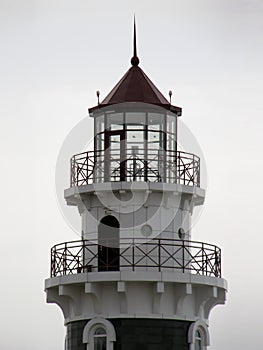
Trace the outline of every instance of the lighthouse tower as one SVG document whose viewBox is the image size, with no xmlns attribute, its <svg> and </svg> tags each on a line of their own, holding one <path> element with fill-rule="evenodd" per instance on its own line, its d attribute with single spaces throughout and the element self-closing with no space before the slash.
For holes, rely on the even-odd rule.
<svg viewBox="0 0 263 350">
<path fill-rule="evenodd" d="M 89 109 L 90 116 L 94 121 L 94 150 L 74 155 L 71 160 L 70 187 L 64 191 L 67 204 L 78 208 L 82 224 L 82 240 L 56 244 L 51 250 L 51 277 L 44 282 L 48 302 L 57 304 L 63 312 L 67 333 L 65 343 L 65 350 L 203 350 L 209 347 L 209 313 L 214 306 L 225 302 L 226 282 L 221 276 L 221 250 L 214 245 L 192 240 L 191 219 L 195 207 L 204 204 L 205 192 L 200 186 L 200 160 L 198 156 L 177 149 L 178 120 L 182 112 L 181 108 L 173 105 L 165 98 L 139 66 L 136 47 L 136 33 L 134 25 L 134 52 L 129 70 L 101 103 L 98 95 L 98 105 Z"/>
</svg>

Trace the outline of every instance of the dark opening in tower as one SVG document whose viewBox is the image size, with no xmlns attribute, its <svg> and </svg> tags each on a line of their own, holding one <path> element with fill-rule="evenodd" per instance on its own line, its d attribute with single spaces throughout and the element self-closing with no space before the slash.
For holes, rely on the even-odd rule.
<svg viewBox="0 0 263 350">
<path fill-rule="evenodd" d="M 101 219 L 98 228 L 98 271 L 119 271 L 119 257 L 120 233 L 119 235 L 120 227 L 119 222 L 113 215 L 108 215 Z"/>
</svg>

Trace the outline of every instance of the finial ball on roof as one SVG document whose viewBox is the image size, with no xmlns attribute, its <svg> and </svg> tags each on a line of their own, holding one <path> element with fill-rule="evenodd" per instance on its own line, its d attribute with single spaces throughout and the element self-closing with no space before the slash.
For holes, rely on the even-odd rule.
<svg viewBox="0 0 263 350">
<path fill-rule="evenodd" d="M 139 62 L 139 58 L 137 56 L 133 56 L 131 60 L 132 67 L 133 66 L 138 66 L 140 61 Z"/>
</svg>

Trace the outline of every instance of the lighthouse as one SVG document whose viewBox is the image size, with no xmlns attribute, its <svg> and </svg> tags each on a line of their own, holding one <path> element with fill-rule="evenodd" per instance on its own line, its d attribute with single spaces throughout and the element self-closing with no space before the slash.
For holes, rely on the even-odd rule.
<svg viewBox="0 0 263 350">
<path fill-rule="evenodd" d="M 136 29 L 134 23 L 134 44 L 131 66 L 123 77 L 102 101 L 97 91 L 98 104 L 88 110 L 94 122 L 94 150 L 73 155 L 70 161 L 70 174 L 69 185 L 64 194 L 67 204 L 78 209 L 81 222 L 81 240 L 59 243 L 51 249 L 51 275 L 45 282 L 48 303 L 56 303 L 62 310 L 66 329 L 65 350 L 204 350 L 209 348 L 209 313 L 216 304 L 225 304 L 226 282 L 221 275 L 221 249 L 213 244 L 194 241 L 191 225 L 191 218 L 196 207 L 204 204 L 205 192 L 200 185 L 200 157 L 178 148 L 178 119 L 182 114 L 182 108 L 171 104 L 171 97 L 168 101 L 141 68 L 136 46 Z"/>
</svg>

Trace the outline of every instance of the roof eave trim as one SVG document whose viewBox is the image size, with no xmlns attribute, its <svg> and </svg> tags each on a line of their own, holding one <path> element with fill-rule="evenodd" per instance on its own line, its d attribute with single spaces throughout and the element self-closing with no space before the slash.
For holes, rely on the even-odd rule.
<svg viewBox="0 0 263 350">
<path fill-rule="evenodd" d="M 183 108 L 168 104 L 167 105 L 159 104 L 153 104 L 152 102 L 152 106 L 153 105 L 161 107 L 167 110 L 169 110 L 173 113 L 175 113 L 179 118 L 182 114 L 182 109 Z M 92 107 L 88 109 L 89 113 L 92 114 L 92 113 L 108 106 L 116 105 L 121 103 L 110 103 L 108 104 L 100 104 L 96 106 Z M 120 102 L 123 103 L 127 103 L 131 102 L 138 103 L 143 103 L 145 102 L 137 101 L 130 101 L 128 102 Z M 151 103 L 145 103 L 147 104 L 151 104 Z"/>
</svg>

